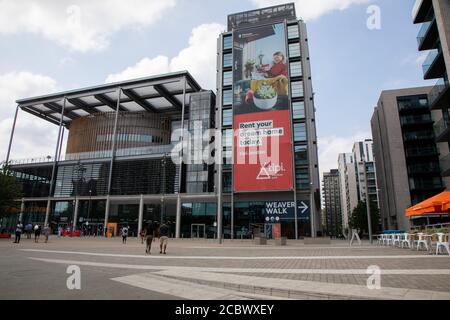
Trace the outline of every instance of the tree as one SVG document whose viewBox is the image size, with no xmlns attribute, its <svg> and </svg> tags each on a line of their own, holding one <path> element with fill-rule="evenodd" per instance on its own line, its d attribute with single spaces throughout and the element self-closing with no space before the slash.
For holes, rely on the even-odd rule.
<svg viewBox="0 0 450 320">
<path fill-rule="evenodd" d="M 365 201 L 360 201 L 357 206 L 352 212 L 351 216 L 349 220 L 349 224 L 350 228 L 359 230 L 368 233 L 367 207 Z M 371 219 L 372 233 L 377 233 L 379 228 L 379 223 L 380 219 L 379 210 L 375 202 L 371 201 L 370 212 L 371 210 Z"/>
<path fill-rule="evenodd" d="M 0 217 L 8 215 L 17 205 L 17 199 L 22 197 L 22 189 L 20 184 L 18 184 L 15 178 L 7 165 L 3 165 L 0 169 Z"/>
</svg>

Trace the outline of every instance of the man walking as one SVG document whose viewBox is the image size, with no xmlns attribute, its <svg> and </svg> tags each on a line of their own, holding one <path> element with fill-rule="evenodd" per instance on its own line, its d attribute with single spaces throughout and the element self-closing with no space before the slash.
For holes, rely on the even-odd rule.
<svg viewBox="0 0 450 320">
<path fill-rule="evenodd" d="M 123 245 L 124 244 L 126 244 L 128 233 L 128 227 L 126 226 L 124 226 L 122 230 Z"/>
<path fill-rule="evenodd" d="M 164 253 L 165 254 L 166 254 L 167 242 L 168 244 L 169 227 L 163 222 L 161 226 L 159 228 L 160 246 L 160 254 Z"/>
<path fill-rule="evenodd" d="M 51 232 L 51 230 L 49 226 L 47 225 L 46 224 L 43 230 L 43 233 L 45 237 L 45 243 L 47 243 L 49 238 L 49 236 Z"/>
<path fill-rule="evenodd" d="M 20 243 L 21 233 L 22 235 L 23 226 L 21 222 L 22 221 L 18 221 L 18 224 L 16 226 L 15 235 L 15 239 L 14 243 Z"/>
<path fill-rule="evenodd" d="M 38 243 L 41 233 L 41 226 L 37 224 L 36 224 L 34 228 L 35 238 L 35 242 Z"/>
<path fill-rule="evenodd" d="M 146 227 L 145 232 L 144 230 L 146 241 L 146 253 L 149 254 L 150 254 L 151 249 L 151 245 L 153 240 L 155 236 L 155 226 L 153 222 L 149 222 Z"/>
</svg>

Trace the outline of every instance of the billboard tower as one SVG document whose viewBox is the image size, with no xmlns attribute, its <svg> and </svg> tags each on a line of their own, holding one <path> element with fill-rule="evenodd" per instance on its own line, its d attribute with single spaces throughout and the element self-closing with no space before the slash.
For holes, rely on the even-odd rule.
<svg viewBox="0 0 450 320">
<path fill-rule="evenodd" d="M 270 223 L 280 223 L 281 235 L 293 238 L 316 236 L 320 226 L 320 198 L 315 115 L 306 27 L 302 20 L 297 20 L 293 3 L 228 15 L 228 30 L 218 38 L 218 77 L 217 126 L 223 131 L 220 151 L 223 164 L 217 166 L 218 177 L 217 182 L 219 199 L 218 222 L 220 235 L 226 238 L 245 238 L 252 234 L 252 229 L 265 230 Z"/>
</svg>

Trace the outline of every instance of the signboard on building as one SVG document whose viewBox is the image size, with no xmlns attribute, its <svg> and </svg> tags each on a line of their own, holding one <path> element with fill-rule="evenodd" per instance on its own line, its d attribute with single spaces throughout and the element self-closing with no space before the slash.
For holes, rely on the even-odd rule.
<svg viewBox="0 0 450 320">
<path fill-rule="evenodd" d="M 274 201 L 270 202 L 265 202 L 265 223 L 279 223 L 288 220 L 295 220 L 295 202 L 291 201 Z M 310 210 L 309 205 L 309 201 L 297 201 L 297 216 L 298 220 L 309 220 Z"/>
<path fill-rule="evenodd" d="M 285 25 L 281 24 L 276 24 L 236 30 L 234 34 L 233 58 L 234 62 L 233 84 L 234 96 L 233 101 L 234 123 L 234 192 L 269 191 L 291 190 L 293 186 L 292 153 L 291 138 L 292 134 L 290 116 L 288 67 L 286 59 Z"/>
</svg>

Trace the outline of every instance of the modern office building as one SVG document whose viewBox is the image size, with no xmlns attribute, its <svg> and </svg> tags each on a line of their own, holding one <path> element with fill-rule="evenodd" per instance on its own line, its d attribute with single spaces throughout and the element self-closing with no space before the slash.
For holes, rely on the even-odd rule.
<svg viewBox="0 0 450 320">
<path fill-rule="evenodd" d="M 180 153 L 176 146 L 182 139 L 186 143 L 190 142 L 193 131 L 215 128 L 215 94 L 211 91 L 204 91 L 187 71 L 171 74 L 157 76 L 19 100 L 11 139 L 12 143 L 18 111 L 27 112 L 59 127 L 54 156 L 40 159 L 11 160 L 9 151 L 6 159 L 17 179 L 23 187 L 22 211 L 21 218 L 25 223 L 49 223 L 53 229 L 62 228 L 80 229 L 84 232 L 100 235 L 104 233 L 106 225 L 114 235 L 123 225 L 129 225 L 131 234 L 136 236 L 146 222 L 166 220 L 170 223 L 172 236 L 189 238 L 192 234 L 211 237 L 215 234 L 216 208 L 217 198 L 214 192 L 214 166 L 175 160 Z M 65 157 L 61 157 L 63 136 L 67 130 L 68 136 Z M 196 144 L 188 144 L 184 151 L 185 159 L 190 153 Z M 183 134 L 176 130 L 185 127 Z"/>
<path fill-rule="evenodd" d="M 297 19 L 293 3 L 228 15 L 228 29 L 218 38 L 217 79 L 217 126 L 223 133 L 222 157 L 225 163 L 218 168 L 219 176 L 219 202 L 223 204 L 223 225 L 225 234 L 230 233 L 232 237 L 243 237 L 251 225 L 262 226 L 268 219 L 272 219 L 267 210 L 274 206 L 288 209 L 281 218 L 283 232 L 290 238 L 316 235 L 321 226 L 320 184 L 319 177 L 315 115 L 307 32 L 305 22 Z M 276 152 L 264 151 L 270 146 L 279 145 Z M 269 155 L 279 155 L 279 159 L 269 159 Z"/>
<path fill-rule="evenodd" d="M 375 172 L 375 165 L 373 149 L 373 143 L 372 139 L 366 139 L 366 140 L 355 143 L 353 147 L 353 153 L 355 161 L 356 169 L 357 184 L 358 196 L 358 201 L 366 201 L 368 193 L 371 202 L 375 202 L 378 207 L 377 182 Z"/>
<path fill-rule="evenodd" d="M 342 219 L 342 230 L 344 231 L 349 228 L 349 219 L 351 215 L 353 210 L 358 204 L 358 191 L 356 173 L 356 168 L 355 157 L 353 153 L 343 153 L 339 154 L 338 161 L 338 168 L 339 174 L 341 203 Z"/>
<path fill-rule="evenodd" d="M 440 111 L 431 111 L 428 100 L 429 94 L 433 87 L 423 87 L 397 90 L 383 91 L 371 120 L 372 133 L 374 141 L 374 150 L 376 161 L 376 172 L 379 191 L 379 205 L 383 229 L 394 229 L 409 230 L 410 222 L 405 216 L 405 209 L 437 194 L 445 188 L 441 175 L 438 150 L 433 129 L 433 118 L 440 115 Z"/>
<path fill-rule="evenodd" d="M 333 169 L 328 172 L 324 173 L 323 178 L 323 198 L 326 218 L 325 231 L 328 235 L 336 237 L 343 233 L 342 227 L 343 225 L 342 220 L 342 216 L 340 186 L 340 177 L 338 169 Z"/>
<path fill-rule="evenodd" d="M 220 35 L 218 43 L 218 61 L 217 104 L 213 92 L 203 90 L 187 71 L 150 77 L 19 100 L 6 161 L 23 187 L 25 197 L 21 201 L 21 219 L 26 223 L 49 223 L 53 228 L 62 227 L 95 234 L 116 234 L 123 225 L 129 225 L 132 235 L 138 233 L 147 221 L 169 221 L 172 237 L 251 238 L 257 231 L 272 231 L 290 238 L 315 236 L 320 229 L 320 200 L 315 115 L 306 28 L 304 22 L 297 20 L 294 4 L 287 4 L 228 16 L 228 31 Z M 24 111 L 58 126 L 54 155 L 45 158 L 19 161 L 11 159 L 10 154 L 18 112 Z M 62 148 L 63 136 L 69 132 L 65 156 Z"/>
<path fill-rule="evenodd" d="M 415 24 L 422 24 L 417 37 L 419 51 L 429 51 L 429 52 L 423 64 L 424 79 L 438 79 L 436 85 L 432 88 L 428 94 L 429 105 L 431 110 L 440 110 L 440 115 L 434 115 L 435 122 L 434 127 L 437 145 L 439 151 L 440 165 L 445 186 L 450 185 L 450 153 L 449 149 L 450 135 L 450 117 L 448 109 L 450 108 L 450 87 L 449 83 L 450 65 L 450 2 L 439 0 L 417 0 L 413 10 L 413 20 Z"/>
</svg>

